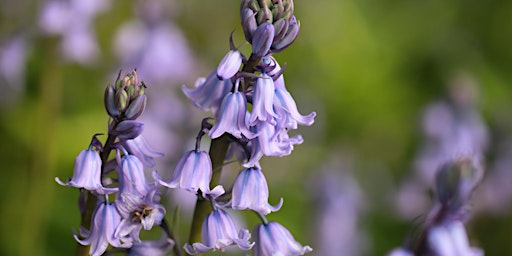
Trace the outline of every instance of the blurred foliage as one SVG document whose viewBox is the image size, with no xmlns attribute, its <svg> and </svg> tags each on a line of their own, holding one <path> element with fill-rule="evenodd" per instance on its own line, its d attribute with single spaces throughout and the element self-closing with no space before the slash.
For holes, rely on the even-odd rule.
<svg viewBox="0 0 512 256">
<path fill-rule="evenodd" d="M 313 203 L 306 184 L 320 167 L 331 152 L 340 147 L 349 148 L 354 157 L 354 172 L 367 196 L 368 213 L 362 220 L 362 227 L 368 230 L 371 255 L 382 255 L 401 244 L 412 224 L 393 216 L 386 187 L 409 173 L 421 139 L 418 120 L 421 109 L 428 103 L 444 95 L 451 79 L 460 72 L 468 74 L 478 82 L 481 95 L 480 104 L 483 115 L 490 127 L 511 122 L 512 96 L 512 50 L 512 2 L 503 0 L 485 1 L 421 0 L 343 0 L 299 1 L 295 3 L 297 17 L 301 23 L 301 33 L 291 48 L 275 56 L 279 61 L 288 63 L 285 75 L 288 88 L 296 98 L 301 112 L 318 111 L 317 123 L 312 127 L 299 128 L 306 141 L 289 157 L 264 161 L 263 165 L 268 171 L 272 204 L 283 195 L 285 203 L 281 211 L 270 215 L 268 219 L 280 221 L 292 231 L 298 240 L 313 247 Z M 78 228 L 77 190 L 58 186 L 52 179 L 56 176 L 64 178 L 72 174 L 74 158 L 79 151 L 87 146 L 93 133 L 106 132 L 107 119 L 102 106 L 103 89 L 111 80 L 119 65 L 112 52 L 112 37 L 119 25 L 133 16 L 133 2 L 114 0 L 111 10 L 95 19 L 96 32 L 103 55 L 94 67 L 85 67 L 62 61 L 56 50 L 57 38 L 48 38 L 37 32 L 37 12 L 41 2 L 4 0 L 0 5 L 1 40 L 17 33 L 25 33 L 32 42 L 22 95 L 0 107 L 0 131 L 3 135 L 0 150 L 3 176 L 0 180 L 1 210 L 0 255 L 71 255 L 75 248 L 71 228 Z M 228 49 L 228 36 L 233 30 L 236 45 L 243 43 L 238 13 L 239 1 L 176 0 L 175 22 L 184 33 L 196 55 L 202 61 L 199 74 L 204 75 L 217 64 Z M 476 216 L 470 223 L 469 233 L 473 244 L 482 247 L 487 255 L 511 255 L 511 213 L 498 216 Z M 253 223 L 257 220 L 248 214 L 248 222 Z M 187 84 L 192 85 L 196 77 L 191 76 Z"/>
</svg>

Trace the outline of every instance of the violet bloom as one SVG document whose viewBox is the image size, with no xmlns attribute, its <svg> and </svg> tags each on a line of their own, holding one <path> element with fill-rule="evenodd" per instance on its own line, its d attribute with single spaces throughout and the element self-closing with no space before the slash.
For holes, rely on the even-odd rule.
<svg viewBox="0 0 512 256">
<path fill-rule="evenodd" d="M 258 78 L 254 87 L 252 112 L 249 121 L 251 125 L 254 125 L 257 120 L 261 121 L 265 121 L 270 123 L 275 124 L 274 118 L 277 118 L 278 116 L 273 109 L 273 104 L 275 93 L 274 83 L 271 77 L 266 74 L 262 74 L 260 78 Z"/>
<path fill-rule="evenodd" d="M 118 173 L 119 181 L 119 185 L 121 193 L 128 193 L 142 196 L 147 194 L 149 190 L 144 174 L 143 164 L 136 156 L 132 155 L 124 155 L 121 160 L 118 156 L 118 161 L 120 166 L 120 170 Z"/>
<path fill-rule="evenodd" d="M 281 207 L 283 203 L 283 199 L 281 198 L 279 203 L 275 206 L 269 205 L 268 200 L 269 194 L 267 182 L 260 168 L 251 167 L 240 172 L 235 181 L 233 186 L 231 204 L 232 208 L 238 210 L 250 209 L 258 212 L 263 215 L 267 215 L 268 213 L 278 211 Z"/>
<path fill-rule="evenodd" d="M 122 240 L 118 237 L 114 236 L 115 229 L 119 225 L 121 218 L 114 204 L 102 202 L 98 204 L 93 214 L 91 230 L 89 231 L 82 227 L 80 229 L 80 235 L 86 238 L 81 240 L 75 233 L 74 237 L 77 242 L 85 246 L 90 245 L 89 253 L 93 256 L 98 256 L 103 255 L 109 244 L 115 247 L 119 247 L 128 248 L 132 246 L 131 240 Z"/>
<path fill-rule="evenodd" d="M 434 254 L 440 256 L 453 256 L 457 255 L 472 256 L 483 256 L 483 253 L 481 249 L 473 247 L 470 247 L 467 236 L 466 231 L 463 224 L 459 221 L 448 221 L 446 222 L 432 227 L 428 232 L 428 239 L 430 247 Z"/>
<path fill-rule="evenodd" d="M 231 90 L 234 86 L 230 80 L 220 80 L 217 75 L 217 71 L 213 71 L 207 78 L 201 78 L 197 80 L 194 89 L 189 89 L 185 86 L 182 86 L 182 89 L 185 95 L 199 108 L 204 111 L 212 111 L 213 114 L 216 114 L 221 105 L 224 98 Z"/>
<path fill-rule="evenodd" d="M 162 236 L 162 238 L 158 240 L 146 240 L 139 243 L 134 243 L 132 247 L 128 250 L 127 255 L 130 256 L 145 256 L 149 255 L 154 256 L 167 256 L 173 247 L 175 242 L 166 236 Z"/>
<path fill-rule="evenodd" d="M 140 135 L 135 138 L 130 140 L 125 140 L 121 142 L 122 146 L 126 149 L 128 153 L 135 156 L 142 162 L 144 166 L 149 167 L 154 167 L 155 163 L 154 158 L 161 157 L 163 156 L 163 153 L 156 151 L 149 146 L 144 138 Z"/>
<path fill-rule="evenodd" d="M 215 124 L 209 132 L 209 136 L 214 139 L 219 137 L 226 132 L 231 134 L 237 138 L 242 138 L 242 134 L 247 138 L 251 139 L 257 136 L 250 131 L 246 122 L 247 104 L 246 98 L 244 94 L 238 91 L 238 82 L 235 87 L 234 92 L 229 92 L 224 98 L 222 102 L 220 110 L 217 116 L 217 120 Z"/>
<path fill-rule="evenodd" d="M 226 80 L 232 78 L 239 70 L 242 63 L 242 59 L 243 59 L 242 55 L 239 51 L 235 50 L 230 50 L 221 61 L 218 66 L 216 70 L 217 76 L 222 80 Z"/>
<path fill-rule="evenodd" d="M 65 183 L 61 181 L 57 176 L 54 180 L 61 185 L 66 186 L 70 186 L 78 188 L 83 188 L 92 191 L 94 191 L 99 194 L 108 194 L 113 193 L 119 190 L 116 188 L 106 188 L 102 186 L 101 179 L 101 168 L 102 162 L 99 153 L 91 148 L 81 151 L 75 160 L 74 170 L 73 177 L 69 179 Z"/>
<path fill-rule="evenodd" d="M 244 229 L 237 231 L 233 221 L 229 215 L 223 209 L 218 209 L 211 212 L 205 219 L 203 223 L 201 237 L 202 235 L 202 243 L 194 243 L 192 246 L 188 243 L 184 245 L 184 248 L 187 253 L 193 255 L 198 254 L 202 254 L 210 250 L 224 250 L 224 248 L 232 244 L 236 244 L 241 250 L 249 250 L 255 244 L 249 242 L 250 234 L 248 230 Z"/>
<path fill-rule="evenodd" d="M 411 252 L 403 248 L 395 248 L 386 256 L 413 256 L 415 255 Z"/>
<path fill-rule="evenodd" d="M 166 212 L 164 206 L 158 203 L 159 197 L 157 194 L 157 188 L 155 187 L 144 196 L 140 196 L 128 193 L 122 193 L 116 203 L 117 208 L 122 218 L 118 226 L 115 231 L 115 236 L 124 239 L 128 238 L 130 240 L 141 242 L 139 235 L 141 229 L 150 230 L 155 225 L 160 225 L 163 218 Z"/>
<path fill-rule="evenodd" d="M 168 181 L 163 179 L 157 172 L 153 172 L 153 176 L 156 182 L 163 186 L 171 188 L 178 188 L 194 192 L 195 193 L 199 189 L 205 198 L 208 194 L 216 197 L 224 193 L 224 188 L 220 185 L 217 186 L 211 191 L 209 185 L 212 175 L 212 164 L 209 155 L 204 151 L 191 150 L 184 155 L 179 161 L 172 176 Z"/>
<path fill-rule="evenodd" d="M 276 222 L 270 222 L 266 224 L 261 224 L 255 227 L 254 233 L 256 246 L 253 248 L 254 256 L 287 256 L 304 255 L 304 254 L 312 251 L 312 248 L 308 246 L 303 246 L 295 240 L 289 231 L 280 224 Z"/>
</svg>

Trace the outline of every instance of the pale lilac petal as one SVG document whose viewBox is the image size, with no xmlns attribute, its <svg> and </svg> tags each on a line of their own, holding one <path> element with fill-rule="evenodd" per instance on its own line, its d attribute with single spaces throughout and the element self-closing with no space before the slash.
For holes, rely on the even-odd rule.
<svg viewBox="0 0 512 256">
<path fill-rule="evenodd" d="M 223 80 L 229 79 L 233 77 L 239 70 L 242 63 L 242 55 L 239 51 L 235 50 L 230 50 L 221 61 L 218 66 L 217 69 L 217 76 Z"/>
<path fill-rule="evenodd" d="M 263 256 L 272 255 L 289 256 L 304 255 L 304 254 L 312 251 L 312 248 L 308 246 L 303 246 L 295 240 L 289 231 L 277 222 L 270 222 L 266 224 L 261 224 L 256 227 L 254 231 L 256 245 L 253 250 L 255 256 Z"/>
</svg>

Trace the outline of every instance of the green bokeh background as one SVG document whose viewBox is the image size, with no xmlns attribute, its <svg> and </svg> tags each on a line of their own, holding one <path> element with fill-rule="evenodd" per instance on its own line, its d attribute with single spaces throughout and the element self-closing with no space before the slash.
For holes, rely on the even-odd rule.
<svg viewBox="0 0 512 256">
<path fill-rule="evenodd" d="M 313 199 L 307 185 L 333 152 L 348 151 L 353 157 L 353 173 L 367 195 L 368 212 L 360 220 L 371 241 L 368 255 L 382 255 L 401 244 L 412 223 L 396 218 L 390 209 L 384 176 L 396 181 L 411 171 L 412 162 L 421 142 L 418 121 L 423 106 L 444 95 L 451 79 L 461 72 L 472 76 L 479 85 L 481 113 L 492 130 L 496 124 L 512 122 L 512 14 L 512 1 L 400 0 L 339 0 L 295 1 L 295 13 L 301 24 L 300 36 L 289 49 L 276 55 L 279 61 L 288 63 L 285 75 L 288 88 L 295 97 L 302 113 L 317 111 L 316 125 L 299 129 L 305 140 L 291 156 L 262 162 L 268 176 L 272 203 L 282 196 L 286 199 L 283 209 L 268 218 L 279 221 L 291 230 L 300 242 L 314 246 Z M 78 227 L 79 219 L 76 203 L 78 191 L 58 186 L 53 180 L 56 175 L 63 178 L 72 175 L 74 156 L 88 145 L 92 134 L 106 131 L 106 116 L 102 105 L 103 89 L 109 81 L 107 77 L 118 65 L 111 49 L 113 35 L 120 24 L 133 16 L 133 1 L 114 0 L 109 12 L 101 14 L 94 22 L 103 55 L 95 67 L 84 67 L 62 61 L 56 49 L 59 39 L 42 36 L 37 32 L 36 19 L 41 3 L 37 1 L 3 1 L 0 19 L 1 40 L 18 31 L 32 33 L 32 51 L 28 58 L 24 92 L 20 98 L 0 107 L 0 156 L 2 175 L 0 179 L 1 206 L 0 231 L 0 255 L 73 255 L 75 245 L 71 230 Z M 237 1 L 177 0 L 174 20 L 185 35 L 202 66 L 213 69 L 228 49 L 228 36 L 234 28 L 235 42 L 242 43 Z M 483 248 L 487 255 L 512 255 L 512 222 L 510 213 L 497 216 L 475 216 L 468 226 L 472 243 Z M 193 85 L 195 78 L 190 77 L 184 84 Z M 255 222 L 254 216 L 248 214 L 249 223 Z"/>
</svg>

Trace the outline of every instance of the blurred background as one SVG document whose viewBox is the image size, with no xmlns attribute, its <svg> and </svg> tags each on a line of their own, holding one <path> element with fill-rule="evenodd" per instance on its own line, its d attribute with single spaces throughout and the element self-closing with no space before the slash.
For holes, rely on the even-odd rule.
<svg viewBox="0 0 512 256">
<path fill-rule="evenodd" d="M 315 125 L 297 130 L 306 140 L 288 157 L 263 160 L 262 166 L 269 183 L 271 205 L 284 197 L 284 206 L 280 211 L 269 215 L 269 220 L 278 221 L 290 230 L 298 241 L 316 249 L 311 255 L 383 255 L 402 244 L 409 232 L 419 225 L 432 205 L 431 174 L 443 157 L 471 149 L 474 154 L 484 154 L 485 177 L 473 199 L 472 217 L 466 225 L 471 244 L 482 248 L 487 255 L 512 255 L 512 50 L 512 1 L 398 0 L 343 0 L 299 1 L 295 3 L 295 14 L 301 24 L 300 35 L 291 47 L 275 56 L 280 63 L 287 63 L 285 80 L 302 113 L 318 112 Z M 152 147 L 167 155 L 157 160 L 159 172 L 170 175 L 178 158 L 191 147 L 203 115 L 186 100 L 180 89 L 182 84 L 191 88 L 198 77 L 208 75 L 229 49 L 228 37 L 233 30 L 236 46 L 244 42 L 239 19 L 239 1 L 171 0 L 122 1 L 118 0 L 0 0 L 0 143 L 1 179 L 0 255 L 72 255 L 76 245 L 71 232 L 79 226 L 78 190 L 57 185 L 54 179 L 71 177 L 75 156 L 88 145 L 94 133 L 107 133 L 107 116 L 102 105 L 104 88 L 114 81 L 120 69 L 127 71 L 135 68 L 148 87 L 149 102 L 143 117 L 146 138 Z M 165 201 L 168 205 L 180 205 L 180 219 L 186 224 L 195 200 L 189 195 L 169 193 Z M 257 220 L 250 212 L 237 217 L 251 230 Z M 183 226 L 178 232 L 184 242 L 188 231 Z M 234 173 L 224 175 L 226 180 L 234 177 Z M 168 209 L 168 218 L 173 218 L 173 211 Z"/>
</svg>

